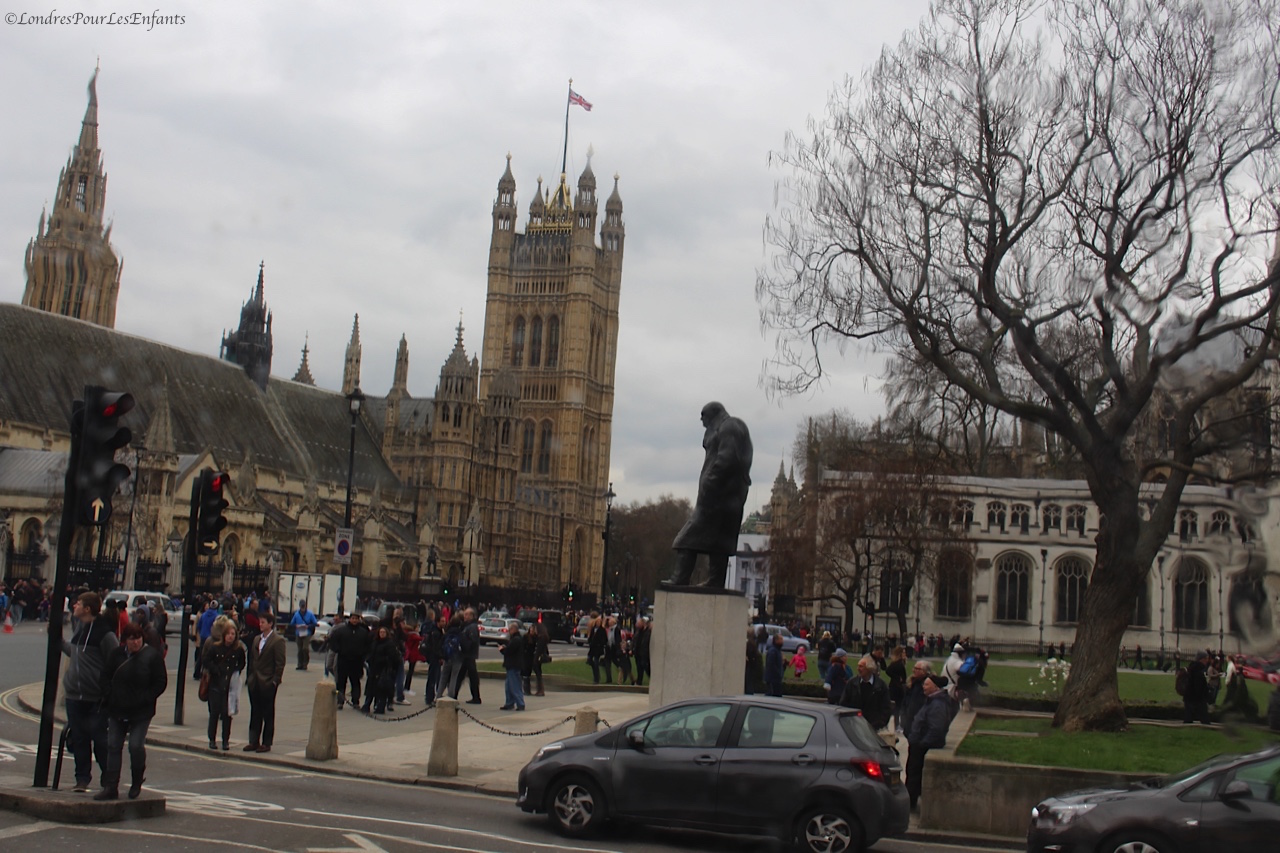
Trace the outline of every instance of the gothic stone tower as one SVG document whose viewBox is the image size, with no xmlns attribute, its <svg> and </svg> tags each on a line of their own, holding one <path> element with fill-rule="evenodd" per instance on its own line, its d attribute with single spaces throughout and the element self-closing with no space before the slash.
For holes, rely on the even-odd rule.
<svg viewBox="0 0 1280 853">
<path fill-rule="evenodd" d="M 122 265 L 109 242 L 111 227 L 103 228 L 106 182 L 98 140 L 96 69 L 88 87 L 88 103 L 78 142 L 60 175 L 53 208 L 46 227 L 45 212 L 41 213 L 36 236 L 28 245 L 25 257 L 26 284 L 22 304 L 50 312 L 77 318 L 110 328 L 114 325 Z"/>
<path fill-rule="evenodd" d="M 264 300 L 264 265 L 261 262 L 256 287 L 249 301 L 242 305 L 240 324 L 236 331 L 222 337 L 220 357 L 241 366 L 258 387 L 265 390 L 269 378 L 273 351 L 272 318 Z"/>
<path fill-rule="evenodd" d="M 625 232 L 616 175 L 596 242 L 598 199 L 590 159 L 579 179 L 575 197 L 563 173 L 554 191 L 544 193 L 541 182 L 531 203 L 525 233 L 516 232 L 515 183 L 508 160 L 493 209 L 480 396 L 486 399 L 501 370 L 510 370 L 519 390 L 519 418 L 513 438 L 521 503 L 540 507 L 526 522 L 533 530 L 544 529 L 553 550 L 544 563 L 536 553 L 511 553 L 509 573 L 522 582 L 528 565 L 542 564 L 559 569 L 560 577 L 539 577 L 540 583 L 589 589 L 598 587 L 610 452 L 619 301 Z"/>
</svg>

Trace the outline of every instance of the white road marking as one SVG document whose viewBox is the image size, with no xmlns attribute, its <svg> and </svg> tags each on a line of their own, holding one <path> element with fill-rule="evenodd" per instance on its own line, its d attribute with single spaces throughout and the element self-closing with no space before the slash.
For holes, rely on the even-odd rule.
<svg viewBox="0 0 1280 853">
<path fill-rule="evenodd" d="M 7 828 L 4 832 L 5 840 L 11 840 L 17 837 L 50 829 L 62 828 L 63 824 L 46 821 L 41 821 L 24 826 L 18 826 Z"/>
<path fill-rule="evenodd" d="M 307 853 L 360 853 L 360 851 L 367 851 L 367 853 L 388 853 L 383 848 L 369 841 L 359 834 L 345 833 L 344 837 L 358 846 L 354 847 L 335 848 L 319 848 L 315 847 L 307 848 Z"/>
<path fill-rule="evenodd" d="M 598 848 L 578 847 L 571 847 L 562 842 L 550 844 L 459 827 L 402 820 L 306 809 L 293 809 L 298 813 L 318 815 L 336 819 L 350 819 L 444 831 L 465 835 L 475 836 L 494 841 L 505 842 L 522 845 L 528 848 L 544 848 L 550 850 L 573 850 L 582 853 L 612 853 L 614 852 Z"/>
<path fill-rule="evenodd" d="M 277 812 L 284 811 L 283 807 L 276 804 L 252 801 L 231 797 L 152 788 L 152 790 L 165 796 L 167 808 L 177 811 L 192 812 L 204 815 L 234 817 L 244 817 L 253 812 Z"/>
<path fill-rule="evenodd" d="M 184 780 L 186 784 L 204 784 L 215 783 L 238 782 L 256 782 L 267 781 L 269 777 L 261 776 L 231 776 L 227 777 L 213 777 L 201 779 Z M 284 777 L 287 778 L 301 778 L 299 777 Z"/>
</svg>

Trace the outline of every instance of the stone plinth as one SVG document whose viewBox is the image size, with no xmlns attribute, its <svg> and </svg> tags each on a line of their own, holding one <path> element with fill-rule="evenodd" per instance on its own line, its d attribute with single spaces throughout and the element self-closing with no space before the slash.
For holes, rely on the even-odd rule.
<svg viewBox="0 0 1280 853">
<path fill-rule="evenodd" d="M 739 591 L 683 587 L 657 591 L 651 641 L 652 675 L 649 694 L 650 709 L 688 698 L 742 694 L 744 687 L 745 655 L 749 614 L 746 597 Z"/>
</svg>

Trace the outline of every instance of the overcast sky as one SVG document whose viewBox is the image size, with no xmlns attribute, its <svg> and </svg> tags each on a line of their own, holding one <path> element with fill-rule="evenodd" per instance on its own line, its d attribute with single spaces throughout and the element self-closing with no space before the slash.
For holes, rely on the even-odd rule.
<svg viewBox="0 0 1280 853">
<path fill-rule="evenodd" d="M 181 24 L 9 23 L 0 32 L 0 299 L 19 302 L 24 288 L 23 253 L 79 133 L 89 77 L 99 61 L 99 118 L 113 243 L 124 264 L 116 328 L 216 357 L 222 332 L 235 327 L 264 260 L 266 298 L 274 317 L 273 376 L 292 377 L 309 335 L 311 368 L 319 386 L 338 390 L 354 314 L 359 313 L 363 350 L 362 389 L 380 395 L 390 388 L 398 339 L 408 336 L 411 394 L 431 397 L 461 313 L 468 355 L 480 352 L 492 203 L 509 151 L 523 229 L 539 175 L 549 184 L 559 176 L 568 80 L 595 108 L 570 112 L 568 171 L 573 186 L 591 148 L 602 199 L 618 174 L 627 235 L 622 284 L 611 475 L 620 503 L 694 494 L 701 459 L 699 409 L 714 398 L 749 424 L 756 448 L 749 511 L 760 507 L 804 417 L 843 407 L 870 418 L 883 411 L 873 360 L 856 351 L 827 362 L 834 375 L 819 391 L 801 398 L 769 400 L 760 379 L 773 339 L 760 329 L 754 294 L 755 272 L 767 259 L 761 233 L 779 174 L 767 167 L 767 154 L 824 109 L 828 93 L 845 74 L 858 74 L 926 12 L 926 1 L 767 2 L 291 2 L 158 3 L 160 15 L 183 15 Z M 5 14 L 102 14 L 122 4 L 81 2 L 9 4 Z"/>
</svg>

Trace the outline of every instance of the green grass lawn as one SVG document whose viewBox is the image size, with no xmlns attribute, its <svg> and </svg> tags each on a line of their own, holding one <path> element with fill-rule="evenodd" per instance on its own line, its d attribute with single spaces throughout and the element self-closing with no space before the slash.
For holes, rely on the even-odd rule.
<svg viewBox="0 0 1280 853">
<path fill-rule="evenodd" d="M 1280 741 L 1280 734 L 1253 727 L 1232 729 L 1195 726 L 1134 724 L 1123 733 L 1066 733 L 1051 729 L 1047 718 L 979 718 L 970 734 L 957 748 L 956 755 L 1017 763 L 1139 773 L 1161 774 L 1179 771 L 1220 753 L 1249 752 Z M 1039 733 L 1039 737 L 1009 737 L 983 733 L 995 730 Z"/>
<path fill-rule="evenodd" d="M 1181 699 L 1174 690 L 1174 673 L 1139 672 L 1122 669 L 1118 671 L 1118 686 L 1121 700 L 1128 703 L 1159 703 L 1180 704 Z M 1031 677 L 1038 676 L 1039 668 L 1002 665 L 993 662 L 988 665 L 986 676 L 988 689 L 997 692 L 1042 695 L 1043 689 L 1031 685 Z M 1246 681 L 1252 698 L 1258 705 L 1260 712 L 1265 713 L 1272 687 L 1262 681 Z M 1224 698 L 1225 684 L 1219 698 Z"/>
</svg>

